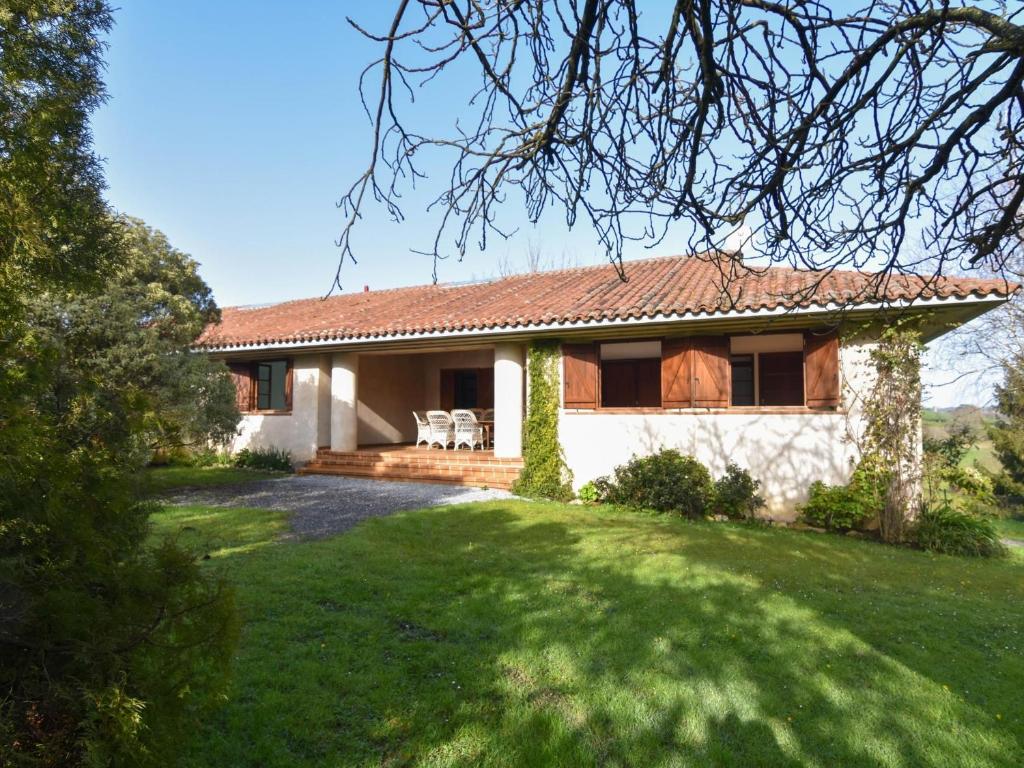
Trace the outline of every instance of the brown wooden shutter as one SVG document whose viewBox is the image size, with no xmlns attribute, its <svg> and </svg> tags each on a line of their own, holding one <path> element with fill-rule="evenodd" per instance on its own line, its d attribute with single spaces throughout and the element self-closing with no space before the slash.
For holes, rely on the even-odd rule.
<svg viewBox="0 0 1024 768">
<path fill-rule="evenodd" d="M 729 338 L 725 336 L 705 336 L 692 338 L 693 347 L 694 407 L 720 408 L 729 406 L 731 385 L 730 376 L 730 347 Z"/>
<path fill-rule="evenodd" d="M 290 410 L 292 409 L 293 377 L 293 361 L 289 358 L 286 362 L 285 390 L 284 393 L 285 405 L 285 409 Z"/>
<path fill-rule="evenodd" d="M 839 371 L 839 344 L 838 333 L 834 331 L 825 333 L 808 331 L 805 335 L 804 354 L 806 385 L 805 383 L 806 403 L 807 407 L 838 407 L 841 403 Z"/>
<path fill-rule="evenodd" d="M 252 364 L 247 362 L 245 363 L 231 363 L 228 365 L 236 390 L 236 401 L 238 409 L 241 413 L 249 412 L 252 408 L 253 387 Z"/>
<path fill-rule="evenodd" d="M 661 400 L 663 408 L 692 408 L 693 398 L 693 377 L 692 346 L 690 338 L 666 339 L 662 342 L 661 379 Z"/>
<path fill-rule="evenodd" d="M 567 344 L 562 346 L 564 396 L 564 408 L 592 409 L 597 407 L 599 400 L 599 381 L 598 348 L 596 344 Z"/>
<path fill-rule="evenodd" d="M 487 409 L 494 408 L 494 381 L 493 368 L 480 368 L 477 372 L 477 407 Z"/>
<path fill-rule="evenodd" d="M 455 370 L 442 370 L 440 373 L 440 409 L 446 411 L 451 411 L 455 406 Z"/>
</svg>

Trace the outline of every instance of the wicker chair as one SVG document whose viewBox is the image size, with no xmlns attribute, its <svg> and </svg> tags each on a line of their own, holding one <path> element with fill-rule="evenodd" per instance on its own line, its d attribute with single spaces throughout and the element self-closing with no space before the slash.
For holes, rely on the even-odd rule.
<svg viewBox="0 0 1024 768">
<path fill-rule="evenodd" d="M 470 410 L 452 410 L 452 417 L 454 421 L 455 439 L 455 449 L 464 444 L 472 450 L 479 444 L 481 448 L 485 447 L 483 427 L 479 424 L 475 414 Z"/>
<path fill-rule="evenodd" d="M 429 448 L 431 435 L 430 424 L 423 412 L 416 411 L 412 411 L 417 427 L 417 434 L 415 446 L 418 447 L 421 442 L 427 443 Z"/>
<path fill-rule="evenodd" d="M 437 444 L 446 450 L 449 443 L 454 443 L 455 439 L 455 432 L 453 418 L 448 412 L 431 410 L 426 413 L 429 428 L 428 447 Z"/>
</svg>

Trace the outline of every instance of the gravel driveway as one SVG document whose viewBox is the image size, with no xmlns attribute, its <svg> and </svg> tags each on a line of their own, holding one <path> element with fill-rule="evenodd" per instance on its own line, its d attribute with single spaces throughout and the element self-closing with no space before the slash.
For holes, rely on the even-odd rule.
<svg viewBox="0 0 1024 768">
<path fill-rule="evenodd" d="M 294 535 L 305 538 L 321 538 L 348 530 L 363 519 L 391 514 L 397 511 L 452 504 L 512 498 L 510 492 L 499 490 L 487 490 L 447 485 L 382 481 L 340 476 L 312 475 L 296 475 L 244 483 L 183 490 L 165 496 L 164 500 L 172 504 L 272 509 L 292 512 L 290 523 Z"/>
</svg>

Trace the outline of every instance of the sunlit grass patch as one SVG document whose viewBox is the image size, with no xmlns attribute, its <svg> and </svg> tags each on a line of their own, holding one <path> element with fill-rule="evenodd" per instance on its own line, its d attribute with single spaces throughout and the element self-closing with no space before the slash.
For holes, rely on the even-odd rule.
<svg viewBox="0 0 1024 768">
<path fill-rule="evenodd" d="M 278 536 L 284 518 L 269 516 L 253 529 L 250 511 L 192 511 L 173 511 L 171 525 L 185 523 L 222 537 L 233 556 L 212 560 L 237 586 L 245 624 L 231 700 L 188 744 L 186 763 L 193 766 L 414 765 L 444 766 L 593 765 L 1019 765 L 1024 758 L 1020 696 L 1024 686 L 1024 563 L 1018 560 L 980 561 L 933 555 L 842 538 L 730 524 L 714 524 L 553 504 L 494 502 L 407 513 L 365 522 L 349 533 L 328 540 L 257 546 Z"/>
</svg>

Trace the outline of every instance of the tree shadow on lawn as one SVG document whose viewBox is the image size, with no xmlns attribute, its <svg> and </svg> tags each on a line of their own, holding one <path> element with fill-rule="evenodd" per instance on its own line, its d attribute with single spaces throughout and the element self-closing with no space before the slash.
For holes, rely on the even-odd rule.
<svg viewBox="0 0 1024 768">
<path fill-rule="evenodd" d="M 655 519 L 638 534 L 637 520 L 565 514 L 565 522 L 531 518 L 526 506 L 498 503 L 486 508 L 442 508 L 367 523 L 349 535 L 305 546 L 319 550 L 299 568 L 288 567 L 289 547 L 274 550 L 246 575 L 269 590 L 249 612 L 235 699 L 196 745 L 201 764 L 272 765 L 364 764 L 493 765 L 1018 765 L 1022 758 L 1018 704 L 1023 677 L 1020 659 L 1000 656 L 1002 676 L 989 667 L 968 694 L 942 678 L 961 679 L 956 667 L 972 649 L 958 638 L 949 643 L 931 633 L 951 626 L 933 619 L 950 595 L 920 591 L 908 617 L 893 617 L 889 606 L 871 605 L 871 590 L 887 579 L 916 572 L 897 560 L 876 582 L 860 583 L 878 559 L 862 545 L 837 548 L 809 537 Z M 820 570 L 818 583 L 801 586 L 785 568 L 802 558 Z M 936 668 L 935 649 L 949 650 L 948 659 Z M 983 629 L 981 620 L 965 615 L 968 629 Z M 897 634 L 919 624 L 910 641 Z M 228 740 L 210 737 L 222 729 L 234 735 Z M 895 639 L 885 625 L 898 622 Z"/>
</svg>

